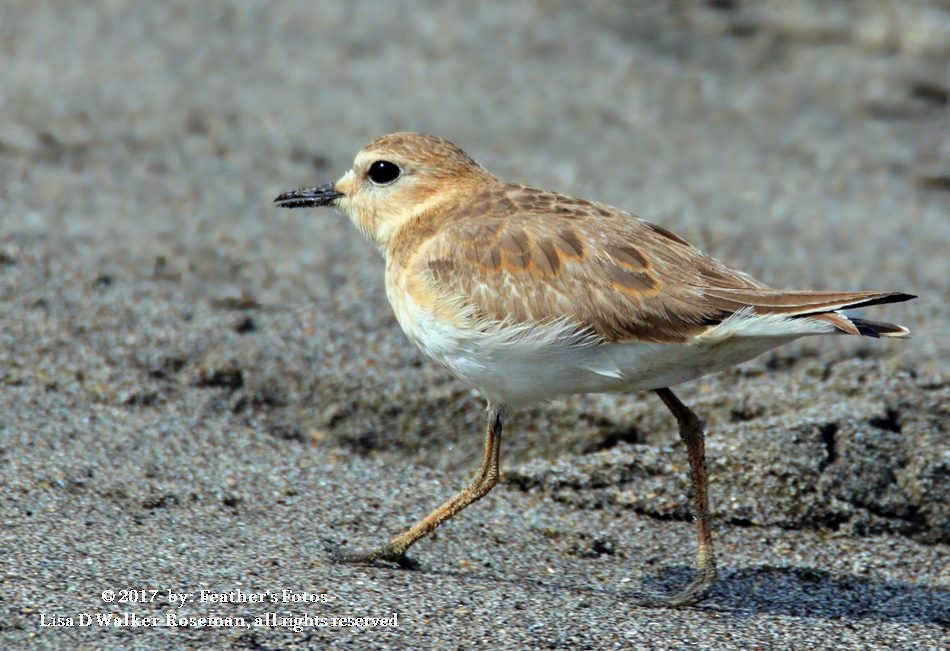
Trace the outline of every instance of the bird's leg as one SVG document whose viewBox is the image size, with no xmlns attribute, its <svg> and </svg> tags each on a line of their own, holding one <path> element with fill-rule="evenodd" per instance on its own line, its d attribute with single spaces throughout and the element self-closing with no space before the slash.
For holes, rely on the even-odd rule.
<svg viewBox="0 0 950 651">
<path fill-rule="evenodd" d="M 478 473 L 469 485 L 413 526 L 384 545 L 370 552 L 348 552 L 335 549 L 330 550 L 331 556 L 335 561 L 357 563 L 371 563 L 377 561 L 389 561 L 411 569 L 415 563 L 406 556 L 406 551 L 414 544 L 444 522 L 474 502 L 485 496 L 497 483 L 499 475 L 499 456 L 502 428 L 501 412 L 489 404 L 487 430 L 485 439 L 483 463 Z"/>
<path fill-rule="evenodd" d="M 686 444 L 690 470 L 693 508 L 697 522 L 698 551 L 697 556 L 697 575 L 687 587 L 680 592 L 670 597 L 654 597 L 646 601 L 643 605 L 677 607 L 695 604 L 707 596 L 716 578 L 716 569 L 709 520 L 708 497 L 708 484 L 705 457 L 705 443 L 703 424 L 697 416 L 687 407 L 666 387 L 655 391 L 678 421 L 681 439 Z"/>
</svg>

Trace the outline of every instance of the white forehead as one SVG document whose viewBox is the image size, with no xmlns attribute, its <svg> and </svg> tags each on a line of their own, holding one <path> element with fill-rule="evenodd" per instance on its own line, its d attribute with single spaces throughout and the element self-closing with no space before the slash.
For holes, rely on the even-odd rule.
<svg viewBox="0 0 950 651">
<path fill-rule="evenodd" d="M 376 150 L 362 150 L 356 156 L 353 165 L 353 169 L 361 169 L 366 168 L 374 162 L 382 160 L 401 164 L 402 162 L 399 157 L 391 152 L 384 152 Z"/>
</svg>

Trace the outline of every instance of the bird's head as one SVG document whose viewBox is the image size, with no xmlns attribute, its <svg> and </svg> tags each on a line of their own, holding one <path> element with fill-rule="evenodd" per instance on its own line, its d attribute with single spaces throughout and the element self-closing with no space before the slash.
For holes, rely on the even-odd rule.
<svg viewBox="0 0 950 651">
<path fill-rule="evenodd" d="M 427 213 L 450 202 L 462 202 L 465 197 L 499 181 L 458 147 L 443 138 L 416 132 L 400 132 L 383 136 L 370 143 L 357 153 L 351 169 L 334 183 L 285 193 L 274 199 L 278 205 L 289 208 L 327 206 L 335 207 L 349 217 L 359 230 L 372 240 L 385 252 L 399 231 Z"/>
</svg>

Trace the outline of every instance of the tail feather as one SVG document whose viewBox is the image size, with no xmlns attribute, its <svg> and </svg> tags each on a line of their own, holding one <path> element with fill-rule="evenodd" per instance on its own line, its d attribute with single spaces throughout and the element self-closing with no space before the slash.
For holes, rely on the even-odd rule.
<svg viewBox="0 0 950 651">
<path fill-rule="evenodd" d="M 840 292 L 780 290 L 768 288 L 740 289 L 717 289 L 708 292 L 719 300 L 740 305 L 742 310 L 751 309 L 755 315 L 770 315 L 787 317 L 793 320 L 817 321 L 830 325 L 839 333 L 862 336 L 874 337 L 909 338 L 909 330 L 899 325 L 863 319 L 850 315 L 847 311 L 882 304 L 906 301 L 917 297 L 906 293 L 873 291 L 855 292 Z"/>
<path fill-rule="evenodd" d="M 867 291 L 849 292 L 784 290 L 771 288 L 735 289 L 712 288 L 705 293 L 721 301 L 743 307 L 752 307 L 757 314 L 782 314 L 790 316 L 803 316 L 846 309 L 853 309 L 882 304 L 906 301 L 917 297 L 909 294 L 898 292 Z"/>
<path fill-rule="evenodd" d="M 860 335 L 870 337 L 909 338 L 910 334 L 908 329 L 899 325 L 874 321 L 853 317 L 849 317 L 849 321 L 856 327 Z"/>
<path fill-rule="evenodd" d="M 849 313 L 852 310 L 873 305 L 909 300 L 916 297 L 908 294 L 898 293 L 873 293 L 831 311 L 819 311 L 809 314 L 798 314 L 793 318 L 805 318 L 827 322 L 836 328 L 839 333 L 877 338 L 881 337 L 896 338 L 909 338 L 910 334 L 908 329 L 899 325 L 860 318 Z"/>
<path fill-rule="evenodd" d="M 838 332 L 858 336 L 862 334 L 859 328 L 846 315 L 836 312 L 828 312 L 806 316 L 810 321 L 820 321 L 831 324 Z M 798 319 L 803 317 L 794 317 Z"/>
</svg>

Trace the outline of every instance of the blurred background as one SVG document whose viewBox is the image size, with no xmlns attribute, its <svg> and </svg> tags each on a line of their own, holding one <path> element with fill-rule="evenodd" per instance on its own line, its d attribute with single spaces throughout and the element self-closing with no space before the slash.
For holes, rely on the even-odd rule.
<svg viewBox="0 0 950 651">
<path fill-rule="evenodd" d="M 853 338 L 807 340 L 764 359 L 780 369 L 784 359 L 869 357 L 919 376 L 945 378 L 947 355 L 950 150 L 948 123 L 950 12 L 944 4 L 927 2 L 479 2 L 107 2 L 4 3 L 0 8 L 0 244 L 6 270 L 6 362 L 27 378 L 38 368 L 83 399 L 163 403 L 188 398 L 189 388 L 205 384 L 222 389 L 235 413 L 261 408 L 295 435 L 328 430 L 361 449 L 415 448 L 399 431 L 432 430 L 435 448 L 458 437 L 467 443 L 428 462 L 465 468 L 480 441 L 455 430 L 478 426 L 478 400 L 414 350 L 400 333 L 385 299 L 380 256 L 344 219 L 331 211 L 277 211 L 270 200 L 283 190 L 335 180 L 348 168 L 355 152 L 374 137 L 396 130 L 425 130 L 451 139 L 502 178 L 601 200 L 663 225 L 710 253 L 776 286 L 823 289 L 891 289 L 921 295 L 917 301 L 874 310 L 875 316 L 910 326 L 914 340 L 886 343 Z M 422 425 L 415 414 L 434 402 L 464 415 Z M 550 456 L 588 448 L 552 440 Z M 537 441 L 524 444 L 523 459 L 538 453 Z M 576 433 L 581 442 L 597 425 Z"/>
<path fill-rule="evenodd" d="M 466 427 L 477 422 L 476 399 L 412 349 L 399 332 L 385 299 L 380 256 L 343 218 L 330 211 L 290 212 L 275 209 L 270 200 L 280 191 L 337 179 L 363 144 L 391 130 L 425 130 L 451 139 L 502 178 L 601 200 L 660 223 L 718 257 L 777 286 L 823 289 L 892 289 L 921 295 L 917 301 L 875 310 L 880 318 L 909 325 L 912 342 L 878 342 L 845 338 L 799 343 L 768 359 L 861 355 L 922 376 L 946 377 L 950 148 L 948 133 L 950 14 L 945 4 L 928 2 L 477 2 L 109 2 L 4 3 L 0 8 L 0 250 L 6 267 L 6 361 L 26 377 L 43 365 L 63 389 L 109 401 L 168 401 L 203 383 L 232 392 L 232 409 L 291 407 L 284 426 L 293 431 L 340 431 L 348 442 L 387 450 L 383 429 L 436 400 L 458 402 Z M 441 454 L 435 465 L 466 465 L 477 437 L 457 456 Z M 456 430 L 452 419 L 432 431 Z"/>
<path fill-rule="evenodd" d="M 69 259 L 108 273 L 148 277 L 157 263 L 197 296 L 251 295 L 265 304 L 292 304 L 337 292 L 359 297 L 378 295 L 382 269 L 370 247 L 331 213 L 283 213 L 269 204 L 279 190 L 338 178 L 362 144 L 393 130 L 425 130 L 451 139 L 501 177 L 608 202 L 665 225 L 711 253 L 779 286 L 900 289 L 924 295 L 918 303 L 890 310 L 913 321 L 943 308 L 947 279 L 948 87 L 950 11 L 934 2 L 485 2 L 473 4 L 426 2 L 107 2 L 7 2 L 0 6 L 0 99 L 0 205 L 3 234 L 42 239 Z M 924 332 L 913 348 L 932 357 L 938 344 Z"/>
</svg>

